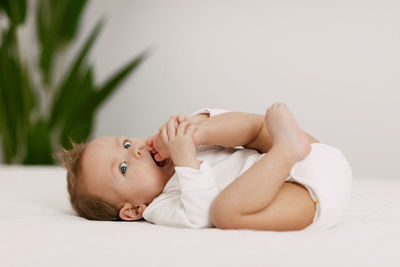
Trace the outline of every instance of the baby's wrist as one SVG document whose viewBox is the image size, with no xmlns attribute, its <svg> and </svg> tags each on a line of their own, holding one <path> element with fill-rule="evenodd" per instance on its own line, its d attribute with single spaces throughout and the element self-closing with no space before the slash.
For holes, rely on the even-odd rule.
<svg viewBox="0 0 400 267">
<path fill-rule="evenodd" d="M 174 162 L 175 167 L 188 167 L 199 170 L 200 168 L 201 162 L 196 159 L 192 160 L 191 160 L 183 162 L 178 162 L 176 163 Z"/>
<path fill-rule="evenodd" d="M 205 140 L 206 136 L 205 134 L 205 130 L 204 126 L 198 124 L 197 126 L 198 128 L 193 135 L 193 140 L 195 147 L 205 144 Z"/>
</svg>

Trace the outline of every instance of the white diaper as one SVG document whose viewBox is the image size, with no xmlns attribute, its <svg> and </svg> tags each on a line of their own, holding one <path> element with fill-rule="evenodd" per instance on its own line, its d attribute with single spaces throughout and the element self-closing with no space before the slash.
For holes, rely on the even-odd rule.
<svg viewBox="0 0 400 267">
<path fill-rule="evenodd" d="M 302 160 L 297 162 L 292 168 L 289 175 L 285 181 L 297 182 L 303 185 L 309 192 L 316 205 L 316 212 L 312 223 L 304 229 L 319 228 L 329 228 L 335 225 L 341 218 L 345 209 L 349 203 L 351 194 L 352 182 L 352 172 L 349 164 L 342 152 L 335 147 L 320 143 L 311 143 L 311 152 Z"/>
</svg>

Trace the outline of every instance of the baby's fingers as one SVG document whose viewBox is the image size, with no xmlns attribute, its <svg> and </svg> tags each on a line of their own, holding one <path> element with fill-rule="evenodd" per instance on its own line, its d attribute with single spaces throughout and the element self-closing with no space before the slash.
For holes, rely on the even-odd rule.
<svg viewBox="0 0 400 267">
<path fill-rule="evenodd" d="M 153 141 L 152 140 L 152 136 L 148 138 L 147 137 L 146 144 L 146 145 L 151 146 L 152 146 Z"/>
<path fill-rule="evenodd" d="M 154 159 L 158 162 L 162 161 L 163 160 L 165 159 L 162 157 L 161 156 L 158 152 L 155 154 L 154 155 Z"/>
<path fill-rule="evenodd" d="M 176 127 L 177 123 L 176 118 L 175 116 L 172 116 L 168 122 L 167 129 L 167 131 L 169 139 L 173 138 L 176 134 Z"/>
<path fill-rule="evenodd" d="M 167 144 L 168 144 L 169 139 L 167 134 L 167 130 L 166 127 L 164 127 L 160 130 L 160 134 L 164 143 Z"/>
<path fill-rule="evenodd" d="M 193 134 L 197 129 L 198 128 L 194 125 L 192 124 L 188 126 L 186 130 L 186 134 L 191 135 L 189 136 L 193 136 Z"/>
<path fill-rule="evenodd" d="M 174 117 L 171 117 L 170 120 L 163 124 L 159 129 L 159 133 L 161 133 L 162 129 L 169 126 L 168 125 L 169 121 Z M 174 123 L 174 124 L 175 129 L 178 125 L 179 124 L 176 117 L 175 116 Z"/>
<path fill-rule="evenodd" d="M 146 144 L 149 148 L 154 149 L 154 137 L 155 139 L 158 134 L 157 134 L 155 135 L 154 135 L 150 137 L 147 138 L 146 143 Z"/>
<path fill-rule="evenodd" d="M 178 114 L 177 118 L 178 118 L 179 123 L 182 123 L 184 121 L 188 121 L 189 119 L 183 114 Z"/>
<path fill-rule="evenodd" d="M 188 121 L 185 121 L 181 123 L 180 124 L 177 129 L 177 135 L 184 135 L 185 133 L 186 128 L 189 123 Z"/>
</svg>

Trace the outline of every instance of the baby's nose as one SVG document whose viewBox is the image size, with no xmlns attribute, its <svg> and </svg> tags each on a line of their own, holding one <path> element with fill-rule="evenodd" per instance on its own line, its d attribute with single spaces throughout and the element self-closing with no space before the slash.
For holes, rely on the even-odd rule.
<svg viewBox="0 0 400 267">
<path fill-rule="evenodd" d="M 131 155 L 132 153 L 133 155 L 136 159 L 140 159 L 142 156 L 142 151 L 139 149 L 141 148 L 139 148 L 134 145 L 133 145 L 131 150 L 130 151 Z"/>
<path fill-rule="evenodd" d="M 141 159 L 143 155 L 144 152 L 145 154 L 148 150 L 147 146 L 145 145 L 141 145 L 139 146 L 134 144 L 133 147 L 132 152 L 133 150 L 134 155 L 137 159 Z"/>
</svg>

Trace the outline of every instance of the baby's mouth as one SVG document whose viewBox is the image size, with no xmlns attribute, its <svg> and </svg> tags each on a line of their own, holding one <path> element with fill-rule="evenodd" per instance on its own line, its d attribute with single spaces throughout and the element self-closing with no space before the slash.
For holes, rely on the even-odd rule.
<svg viewBox="0 0 400 267">
<path fill-rule="evenodd" d="M 155 163 L 158 167 L 163 167 L 166 161 L 167 160 L 164 160 L 160 162 L 156 161 L 154 158 L 154 154 L 153 154 L 150 152 L 152 158 Z"/>
</svg>

